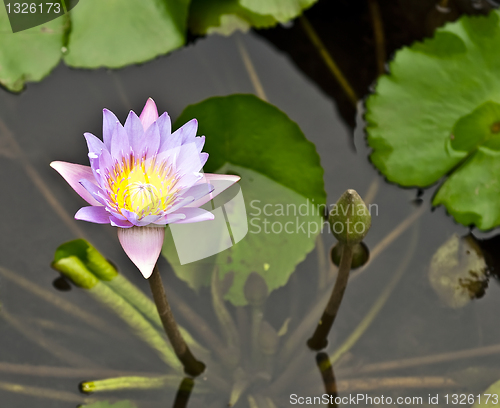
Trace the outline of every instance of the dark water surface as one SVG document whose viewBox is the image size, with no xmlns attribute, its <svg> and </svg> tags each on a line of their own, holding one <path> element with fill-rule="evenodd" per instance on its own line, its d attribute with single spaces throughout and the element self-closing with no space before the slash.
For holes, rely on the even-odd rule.
<svg viewBox="0 0 500 408">
<path fill-rule="evenodd" d="M 268 101 L 284 111 L 316 146 L 325 172 L 325 185 L 330 205 L 348 188 L 353 188 L 378 206 L 366 242 L 372 253 L 372 261 L 349 285 L 326 350 L 331 355 L 358 326 L 398 272 L 401 277 L 373 321 L 334 368 L 340 396 L 360 392 L 375 396 L 385 395 L 409 397 L 462 392 L 478 394 L 500 378 L 500 353 L 464 358 L 448 357 L 446 362 L 430 364 L 425 359 L 384 371 L 374 363 L 422 357 L 499 344 L 498 316 L 500 293 L 496 280 L 492 279 L 484 297 L 458 309 L 447 308 L 430 286 L 427 273 L 433 253 L 455 233 L 466 236 L 468 229 L 458 225 L 440 208 L 432 212 L 428 205 L 433 191 L 426 191 L 419 205 L 416 191 L 387 184 L 368 161 L 360 114 L 355 133 L 355 151 L 350 130 L 341 119 L 331 98 L 296 68 L 289 58 L 260 37 L 250 34 L 226 38 L 212 36 L 156 61 L 116 71 L 76 71 L 61 65 L 43 82 L 31 85 L 19 96 L 0 90 L 0 212 L 2 216 L 0 288 L 0 407 L 74 408 L 89 397 L 78 392 L 80 381 L 111 377 L 111 369 L 124 375 L 138 373 L 162 375 L 169 371 L 150 348 L 135 337 L 124 323 L 93 300 L 84 290 L 57 291 L 52 284 L 58 276 L 49 266 L 55 250 L 62 242 L 84 236 L 119 267 L 122 273 L 147 292 L 147 284 L 123 253 L 112 227 L 73 221 L 73 215 L 84 203 L 48 165 L 53 159 L 87 164 L 86 147 L 82 134 L 87 131 L 101 136 L 101 108 L 108 107 L 123 121 L 130 109 L 139 111 L 148 97 L 154 98 L 160 111 L 167 111 L 175 119 L 186 106 L 212 96 L 257 92 L 241 54 L 242 46 L 248 54 Z M 250 384 L 239 400 L 236 407 L 290 407 L 289 395 L 320 396 L 325 389 L 315 361 L 315 354 L 304 345 L 321 313 L 306 315 L 331 289 L 334 268 L 328 265 L 328 251 L 335 241 L 329 233 L 320 235 L 321 243 L 298 267 L 287 285 L 270 294 L 263 317 L 277 330 L 290 317 L 288 331 L 280 340 L 278 356 L 289 337 L 296 336 L 298 346 L 288 357 L 254 369 L 248 378 Z M 211 305 L 209 289 L 196 294 L 175 276 L 165 261 L 160 262 L 168 293 L 175 292 L 218 332 L 219 326 Z M 111 400 L 132 399 L 140 407 L 169 407 L 174 403 L 176 389 L 93 394 L 90 398 Z M 188 407 L 226 407 L 232 392 L 202 386 L 211 373 L 210 369 L 196 382 Z M 12 275 L 25 279 L 48 295 L 52 301 L 61 299 L 104 321 L 104 330 L 98 330 L 24 287 Z M 71 367 L 82 370 L 76 374 L 40 373 L 29 366 Z M 408 227 L 384 248 L 379 244 L 407 219 Z M 250 318 L 248 306 L 239 311 L 227 304 L 232 316 Z M 220 376 L 231 385 L 239 375 L 229 370 Z M 299 339 L 297 329 L 304 318 L 310 325 Z M 14 390 L 9 384 L 22 384 L 27 388 Z M 179 321 L 189 329 L 190 323 L 179 316 Z M 25 365 L 25 373 L 19 373 L 19 365 Z M 374 381 L 372 389 L 363 379 Z M 174 314 L 179 307 L 173 302 Z"/>
</svg>

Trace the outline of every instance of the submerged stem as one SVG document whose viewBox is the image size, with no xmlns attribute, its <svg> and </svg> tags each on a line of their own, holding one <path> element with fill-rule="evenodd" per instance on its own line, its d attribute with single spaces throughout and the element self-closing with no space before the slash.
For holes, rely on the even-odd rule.
<svg viewBox="0 0 500 408">
<path fill-rule="evenodd" d="M 166 333 L 178 358 L 182 363 L 187 374 L 195 377 L 201 374 L 205 369 L 205 364 L 195 359 L 183 338 L 179 330 L 168 301 L 166 295 L 160 274 L 156 264 L 150 278 L 148 279 L 155 303 L 157 307 L 159 315 Z"/>
<path fill-rule="evenodd" d="M 348 282 L 349 274 L 351 268 L 352 256 L 352 246 L 346 243 L 342 247 L 342 253 L 337 278 L 329 300 L 324 312 L 320 320 L 312 337 L 308 340 L 307 345 L 313 350 L 319 351 L 326 347 L 328 343 L 327 338 L 337 314 Z"/>
</svg>

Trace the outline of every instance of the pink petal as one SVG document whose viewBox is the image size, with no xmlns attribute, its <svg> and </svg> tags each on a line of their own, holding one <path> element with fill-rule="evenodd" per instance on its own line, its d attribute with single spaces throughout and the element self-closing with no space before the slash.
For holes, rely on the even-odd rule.
<svg viewBox="0 0 500 408">
<path fill-rule="evenodd" d="M 215 188 L 213 192 L 185 206 L 188 207 L 199 207 L 204 204 L 211 200 L 241 179 L 239 176 L 232 175 L 228 175 L 212 174 L 205 173 L 203 179 L 197 184 L 204 183 L 209 183 Z"/>
<path fill-rule="evenodd" d="M 150 277 L 160 254 L 163 243 L 165 227 L 135 227 L 125 229 L 120 227 L 118 230 L 118 238 L 125 252 L 134 264 L 135 264 L 146 279 Z"/>
<path fill-rule="evenodd" d="M 97 183 L 90 167 L 76 164 L 58 161 L 54 161 L 49 165 L 57 171 L 78 194 L 91 205 L 101 205 L 80 183 L 80 180 L 85 179 L 96 185 Z"/>
<path fill-rule="evenodd" d="M 211 212 L 198 208 L 183 208 L 178 210 L 172 215 L 183 214 L 185 215 L 185 218 L 172 222 L 176 224 L 187 223 L 192 223 L 212 220 L 216 217 Z"/>
<path fill-rule="evenodd" d="M 110 224 L 109 214 L 106 210 L 104 206 L 88 206 L 80 209 L 75 215 L 75 219 L 85 221 L 91 222 L 99 224 Z"/>
<path fill-rule="evenodd" d="M 149 98 L 146 103 L 140 116 L 140 119 L 143 126 L 144 130 L 148 129 L 150 125 L 158 119 L 158 113 L 156 105 L 152 98 Z"/>
</svg>

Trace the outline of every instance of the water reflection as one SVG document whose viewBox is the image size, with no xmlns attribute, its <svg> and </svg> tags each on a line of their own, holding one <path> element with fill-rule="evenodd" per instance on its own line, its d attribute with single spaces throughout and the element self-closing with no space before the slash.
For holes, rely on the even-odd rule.
<svg viewBox="0 0 500 408">
<path fill-rule="evenodd" d="M 9 311 L 12 324 L 3 319 L 0 341 L 0 397 L 6 406 L 69 408 L 86 401 L 131 399 L 140 408 L 172 407 L 183 375 L 179 374 L 166 386 L 146 391 L 113 391 L 85 396 L 76 393 L 76 386 L 80 381 L 125 376 L 157 378 L 167 375 L 168 369 L 152 350 L 131 334 L 130 328 L 80 289 L 58 293 L 51 285 L 56 275 L 48 266 L 55 247 L 75 237 L 86 236 L 140 288 L 147 289 L 122 253 L 114 235 L 81 223 L 76 230 L 71 218 L 82 203 L 51 173 L 48 162 L 64 155 L 68 160 L 85 163 L 83 132 L 89 130 L 98 133 L 101 125 L 95 118 L 95 106 L 107 106 L 123 117 L 151 94 L 176 117 L 186 106 L 210 96 L 254 91 L 233 39 L 212 37 L 157 61 L 115 72 L 70 70 L 62 66 L 41 84 L 30 85 L 21 97 L 0 92 L 1 115 L 13 137 L 24 157 L 20 162 L 4 156 L 0 162 L 0 183 L 10 194 L 8 200 L 0 200 L 0 209 L 4 215 L 0 245 L 5 250 L 0 270 L 2 310 Z M 365 242 L 370 248 L 370 262 L 354 272 L 326 351 L 334 368 L 339 397 L 353 391 L 381 394 L 423 396 L 454 391 L 481 392 L 498 379 L 500 329 L 497 310 L 500 305 L 500 290 L 493 280 L 485 295 L 457 311 L 444 307 L 427 280 L 427 268 L 437 248 L 454 233 L 464 237 L 469 230 L 454 223 L 440 208 L 433 212 L 424 206 L 413 208 L 414 190 L 403 190 L 382 182 L 373 200 L 381 209 Z M 219 279 L 221 286 L 204 286 L 193 292 L 166 263 L 162 264 L 174 314 L 198 342 L 211 351 L 212 368 L 223 380 L 216 385 L 202 386 L 211 380 L 211 367 L 205 377 L 195 381 L 187 406 L 223 407 L 242 388 L 238 402 L 242 407 L 287 407 L 291 393 L 313 396 L 324 394 L 325 387 L 313 355 L 305 345 L 328 299 L 336 268 L 318 247 L 298 265 L 288 284 L 269 293 L 260 307 L 231 305 L 222 299 L 232 282 Z M 336 114 L 332 101 L 294 68 L 289 59 L 252 34 L 242 38 L 270 101 L 299 123 L 307 137 L 316 144 L 325 172 L 325 185 L 331 203 L 348 187 L 366 193 L 374 179 L 381 179 L 369 163 L 361 129 L 357 131 L 357 155 L 345 140 L 351 135 Z M 53 354 L 38 343 L 49 338 L 57 351 L 62 346 L 88 361 L 71 361 Z M 233 321 L 227 334 L 214 310 L 213 290 L 224 307 L 216 313 Z M 226 343 L 237 332 L 242 359 Z M 458 372 L 475 373 L 475 383 L 453 376 Z M 26 337 L 14 326 L 19 321 L 33 330 Z M 332 235 L 319 236 L 325 249 L 334 245 Z M 252 321 L 265 325 L 253 341 Z M 252 343 L 261 354 L 260 363 L 252 358 Z M 268 250 L 287 252 L 287 247 L 275 246 Z M 45 324 L 34 324 L 31 319 L 45 319 Z M 497 245 L 487 251 L 481 242 L 484 252 L 495 253 Z M 418 223 L 419 235 L 412 229 Z M 207 271 L 211 282 L 213 269 Z"/>
</svg>

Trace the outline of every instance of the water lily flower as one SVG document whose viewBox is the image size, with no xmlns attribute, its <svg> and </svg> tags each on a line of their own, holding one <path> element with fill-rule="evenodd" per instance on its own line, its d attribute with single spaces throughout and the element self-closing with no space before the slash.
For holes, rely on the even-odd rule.
<svg viewBox="0 0 500 408">
<path fill-rule="evenodd" d="M 188 223 L 213 220 L 213 214 L 199 207 L 239 180 L 238 176 L 201 173 L 209 154 L 202 152 L 205 136 L 197 136 L 197 120 L 193 119 L 171 134 L 171 120 L 166 112 L 159 116 L 155 102 L 149 98 L 139 118 L 132 110 L 123 126 L 111 111 L 103 109 L 103 142 L 91 133 L 84 134 L 88 146 L 90 166 L 57 161 L 50 164 L 90 206 L 83 207 L 75 215 L 75 219 L 118 227 L 118 238 L 124 250 L 146 279 L 150 277 L 160 254 L 164 239 L 165 225 L 172 223 Z"/>
</svg>

